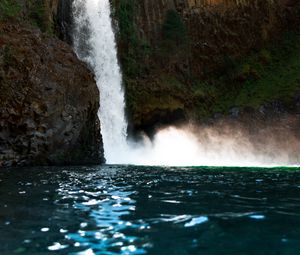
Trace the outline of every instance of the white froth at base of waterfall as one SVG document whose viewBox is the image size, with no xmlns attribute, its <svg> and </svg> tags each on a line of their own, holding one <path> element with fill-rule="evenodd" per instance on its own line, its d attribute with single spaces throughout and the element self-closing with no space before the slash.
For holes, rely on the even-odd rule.
<svg viewBox="0 0 300 255">
<path fill-rule="evenodd" d="M 101 131 L 103 140 L 105 157 L 108 164 L 162 165 L 173 166 L 263 166 L 283 165 L 289 162 L 288 155 L 272 148 L 264 154 L 257 153 L 256 149 L 249 140 L 232 129 L 232 134 L 225 136 L 221 136 L 213 130 L 200 130 L 196 133 L 187 128 L 180 129 L 171 127 L 159 130 L 151 142 L 145 135 L 144 140 L 136 143 L 127 140 L 127 121 L 125 117 L 125 99 L 122 87 L 122 76 L 118 63 L 115 37 L 112 25 L 110 5 L 109 0 L 73 0 L 73 13 L 75 26 L 73 35 L 74 47 L 76 54 L 91 67 L 94 72 L 96 81 L 100 92 L 100 104 L 99 117 L 101 121 Z"/>
<path fill-rule="evenodd" d="M 157 166 L 159 165 L 166 166 L 226 166 L 249 167 L 268 167 L 283 166 L 287 165 L 292 166 L 297 166 L 290 164 L 289 155 L 280 149 L 274 151 L 274 147 L 266 148 L 265 154 L 257 153 L 256 148 L 248 138 L 239 133 L 235 133 L 221 137 L 214 129 L 202 129 L 198 132 L 202 134 L 202 137 L 187 128 L 168 127 L 161 130 L 156 133 L 152 141 L 145 137 L 143 142 L 136 143 L 129 142 L 126 150 L 120 151 L 119 157 L 114 162 L 114 164 L 149 165 Z M 273 152 L 276 156 L 275 158 Z"/>
</svg>

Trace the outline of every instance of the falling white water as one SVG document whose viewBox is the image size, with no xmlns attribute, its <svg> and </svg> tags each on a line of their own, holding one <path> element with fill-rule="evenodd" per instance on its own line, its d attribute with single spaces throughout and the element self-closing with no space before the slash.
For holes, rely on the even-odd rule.
<svg viewBox="0 0 300 255">
<path fill-rule="evenodd" d="M 127 123 L 124 110 L 125 109 L 124 94 L 122 87 L 122 77 L 118 63 L 115 39 L 111 21 L 110 5 L 109 0 L 75 0 L 73 3 L 73 9 L 75 22 L 74 41 L 74 47 L 78 56 L 89 64 L 93 68 L 100 93 L 100 105 L 99 116 L 101 120 L 101 130 L 103 139 L 105 156 L 107 163 L 115 163 L 119 156 L 127 147 L 126 139 L 127 135 Z"/>
<path fill-rule="evenodd" d="M 231 127 L 229 133 L 220 133 L 217 129 L 205 128 L 199 129 L 184 127 L 180 129 L 171 127 L 158 131 L 151 142 L 145 136 L 144 141 L 137 143 L 127 141 L 127 122 L 125 116 L 125 110 L 124 93 L 122 89 L 122 77 L 118 63 L 115 38 L 112 26 L 109 0 L 73 0 L 73 11 L 75 22 L 75 26 L 73 39 L 75 51 L 80 58 L 90 65 L 95 74 L 100 93 L 100 105 L 99 115 L 101 122 L 101 130 L 103 139 L 106 162 L 112 164 L 160 165 L 183 166 L 199 165 L 216 166 L 263 166 L 286 165 L 296 161 L 291 159 L 290 155 L 299 155 L 294 153 L 300 150 L 300 141 L 294 137 L 283 139 L 287 142 L 284 149 L 270 138 L 260 146 L 255 146 L 251 140 L 236 128 Z M 295 141 L 293 150 L 289 152 L 290 146 L 289 141 Z M 257 139 L 266 139 L 264 136 Z M 221 130 L 225 130 L 222 125 Z M 296 162 L 300 161 L 299 157 Z"/>
</svg>

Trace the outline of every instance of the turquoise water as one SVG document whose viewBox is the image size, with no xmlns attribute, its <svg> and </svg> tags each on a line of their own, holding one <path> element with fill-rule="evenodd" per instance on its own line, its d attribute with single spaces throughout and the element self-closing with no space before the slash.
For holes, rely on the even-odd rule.
<svg viewBox="0 0 300 255">
<path fill-rule="evenodd" d="M 5 170 L 0 171 L 0 255 L 21 254 L 135 254 L 178 255 L 193 254 L 214 255 L 233 254 L 295 255 L 300 254 L 300 173 L 299 169 L 280 168 L 276 169 L 230 168 L 190 168 L 111 166 L 99 166 L 95 167 L 28 168 Z"/>
</svg>

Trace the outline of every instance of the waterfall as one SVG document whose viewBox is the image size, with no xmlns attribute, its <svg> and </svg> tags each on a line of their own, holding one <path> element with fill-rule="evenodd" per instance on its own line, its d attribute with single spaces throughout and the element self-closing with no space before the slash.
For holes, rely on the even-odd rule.
<svg viewBox="0 0 300 255">
<path fill-rule="evenodd" d="M 73 0 L 72 8 L 74 20 L 73 42 L 75 51 L 79 58 L 87 63 L 94 72 L 100 93 L 100 104 L 99 117 L 101 121 L 101 129 L 103 140 L 105 157 L 108 164 L 159 165 L 175 165 L 179 166 L 198 165 L 223 166 L 248 166 L 283 165 L 290 164 L 290 154 L 294 156 L 293 151 L 280 150 L 281 146 L 273 146 L 274 140 L 262 137 L 265 141 L 265 147 L 263 151 L 244 132 L 234 127 L 208 128 L 191 127 L 187 125 L 179 129 L 170 127 L 158 131 L 151 142 L 146 136 L 143 141 L 136 143 L 127 141 L 127 122 L 125 116 L 125 107 L 124 92 L 122 88 L 122 77 L 117 58 L 116 42 L 113 30 L 111 16 L 109 0 Z M 295 140 L 291 137 L 290 141 Z"/>
<path fill-rule="evenodd" d="M 94 72 L 96 80 L 100 93 L 100 107 L 98 115 L 101 121 L 101 131 L 103 139 L 104 149 L 105 156 L 107 163 L 117 163 L 118 158 L 127 147 L 127 122 L 125 116 L 125 107 L 124 92 L 122 88 L 122 77 L 117 57 L 116 42 L 112 25 L 111 17 L 110 4 L 109 0 L 74 0 L 73 5 L 73 13 L 75 26 L 73 36 L 74 49 L 79 58 L 89 64 Z"/>
</svg>

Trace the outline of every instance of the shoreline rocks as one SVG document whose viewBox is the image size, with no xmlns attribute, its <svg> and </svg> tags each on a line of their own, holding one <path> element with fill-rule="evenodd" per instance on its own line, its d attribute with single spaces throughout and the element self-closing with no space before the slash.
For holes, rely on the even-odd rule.
<svg viewBox="0 0 300 255">
<path fill-rule="evenodd" d="M 100 131 L 100 125 L 97 115 L 99 104 L 99 93 L 93 75 L 84 63 L 78 60 L 71 47 L 65 43 L 34 28 L 23 26 L 17 23 L 9 22 L 0 25 L 0 82 L 1 86 L 0 93 L 0 166 L 47 165 L 62 165 L 97 164 L 104 161 L 102 143 Z"/>
</svg>

